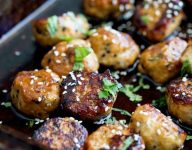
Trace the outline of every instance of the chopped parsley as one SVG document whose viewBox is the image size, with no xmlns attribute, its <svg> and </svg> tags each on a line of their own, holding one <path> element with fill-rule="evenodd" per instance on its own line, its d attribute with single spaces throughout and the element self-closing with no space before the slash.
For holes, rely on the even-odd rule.
<svg viewBox="0 0 192 150">
<path fill-rule="evenodd" d="M 192 140 L 192 135 L 187 135 L 186 140 Z"/>
<path fill-rule="evenodd" d="M 117 83 L 113 83 L 109 80 L 106 78 L 104 78 L 103 81 L 103 87 L 102 92 L 101 90 L 98 94 L 100 99 L 104 98 L 108 98 L 111 94 L 114 98 L 115 97 L 117 93 L 122 86 L 121 84 Z"/>
<path fill-rule="evenodd" d="M 84 58 L 92 52 L 92 49 L 91 48 L 83 47 L 78 47 L 76 48 L 75 49 L 75 63 L 74 64 L 73 71 L 78 71 L 76 70 L 81 71 L 84 69 L 84 65 L 83 62 Z"/>
<path fill-rule="evenodd" d="M 7 108 L 12 106 L 11 102 L 2 102 L 1 105 Z"/>
<path fill-rule="evenodd" d="M 166 107 L 167 105 L 166 101 L 166 97 L 164 96 L 163 96 L 158 99 L 152 101 L 152 105 L 155 107 L 160 108 Z"/>
<path fill-rule="evenodd" d="M 73 40 L 73 38 L 68 36 L 63 35 L 58 38 L 63 41 L 69 42 Z"/>
<path fill-rule="evenodd" d="M 140 18 L 142 22 L 146 25 L 150 22 L 150 20 L 149 16 L 145 15 L 143 16 L 140 17 Z"/>
<path fill-rule="evenodd" d="M 181 70 L 181 76 L 183 76 L 187 73 L 192 74 L 192 68 L 189 60 L 187 59 L 183 62 Z"/>
<path fill-rule="evenodd" d="M 57 24 L 58 26 L 57 22 L 58 20 L 57 16 L 52 16 L 48 18 L 47 29 L 51 37 L 54 37 L 57 31 Z"/>
<path fill-rule="evenodd" d="M 121 113 L 119 114 L 125 115 L 131 117 L 131 113 L 130 113 L 127 111 L 122 109 L 116 108 L 112 108 L 112 111 L 115 111 Z"/>
<path fill-rule="evenodd" d="M 119 149 L 122 150 L 127 150 L 134 141 L 132 137 L 129 136 L 123 143 L 123 146 Z"/>
</svg>

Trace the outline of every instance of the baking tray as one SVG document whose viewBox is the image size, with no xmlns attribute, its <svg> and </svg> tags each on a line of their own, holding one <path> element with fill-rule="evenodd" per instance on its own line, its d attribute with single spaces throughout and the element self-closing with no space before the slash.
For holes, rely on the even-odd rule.
<svg viewBox="0 0 192 150">
<path fill-rule="evenodd" d="M 36 43 L 35 42 L 32 33 L 31 21 L 38 18 L 42 18 L 47 17 L 53 15 L 60 15 L 67 11 L 72 11 L 76 13 L 82 12 L 82 0 L 76 0 L 72 1 L 66 0 L 49 0 L 40 7 L 5 35 L 0 39 L 0 103 L 10 101 L 9 94 L 10 88 L 13 80 L 16 74 L 20 71 L 37 69 L 41 68 L 40 64 L 41 60 L 44 55 L 48 50 L 47 48 L 43 48 Z M 26 123 L 29 121 L 23 116 L 10 107 L 7 108 L 3 106 L 0 106 L 0 124 L 2 120 L 2 124 L 0 126 L 0 149 L 16 149 L 16 146 L 20 146 L 20 149 L 47 149 L 41 145 L 35 144 L 31 138 L 33 131 L 39 127 L 39 124 L 32 127 L 27 126 Z M 141 47 L 146 47 L 152 44 L 132 29 L 134 28 L 129 21 L 126 26 L 129 26 L 129 28 L 124 28 L 125 20 L 119 20 L 114 23 L 113 27 L 120 29 L 129 33 Z M 163 94 L 156 89 L 157 86 L 149 79 L 147 77 L 144 81 L 150 84 L 150 90 L 140 90 L 139 94 L 143 96 L 143 101 L 139 104 L 151 103 L 151 101 L 158 98 Z M 137 104 L 130 102 L 123 94 L 119 94 L 115 103 L 114 107 L 124 109 L 132 112 L 136 109 Z M 119 80 L 122 83 L 132 83 L 133 79 L 138 77 L 137 76 L 135 67 L 137 63 L 131 67 L 133 68 L 126 70 L 125 69 L 126 75 L 121 77 Z M 98 125 L 86 122 L 82 124 L 88 129 L 90 133 L 98 127 Z M 121 115 L 115 111 L 112 115 L 119 119 L 126 119 L 127 121 L 131 118 Z M 192 141 L 186 141 L 184 148 L 186 150 L 192 150 Z M 98 24 L 98 21 L 92 19 L 90 23 Z M 102 66 L 100 71 L 103 71 L 107 68 Z M 10 145 L 5 142 L 11 140 L 12 145 Z M 166 110 L 161 110 L 165 113 L 166 113 Z M 57 112 L 56 116 L 58 116 L 59 112 Z M 66 116 L 70 116 L 70 114 L 66 114 Z"/>
</svg>

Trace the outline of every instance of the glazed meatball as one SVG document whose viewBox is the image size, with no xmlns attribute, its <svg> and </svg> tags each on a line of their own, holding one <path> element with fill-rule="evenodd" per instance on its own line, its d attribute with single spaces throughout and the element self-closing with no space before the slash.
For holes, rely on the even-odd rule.
<svg viewBox="0 0 192 150">
<path fill-rule="evenodd" d="M 192 78 L 188 78 L 184 77 L 179 79 L 178 79 L 171 81 L 171 82 L 167 87 L 167 94 L 166 98 L 169 112 L 176 117 L 181 121 L 191 126 L 192 124 L 192 115 L 191 117 L 192 111 Z"/>
<path fill-rule="evenodd" d="M 134 17 L 134 23 L 141 33 L 149 39 L 153 41 L 161 41 L 170 35 L 180 24 L 184 16 L 184 14 L 182 10 L 183 6 L 183 2 L 180 0 L 169 0 L 169 2 L 165 2 L 168 0 L 145 0 L 137 6 L 136 9 Z"/>
<path fill-rule="evenodd" d="M 147 150 L 178 150 L 182 147 L 186 137 L 186 133 L 178 126 L 171 121 L 172 120 L 161 113 L 161 112 L 152 106 L 148 104 L 144 104 L 146 105 L 139 106 L 133 114 L 131 118 L 130 127 L 132 129 L 134 129 L 134 132 L 139 133 L 141 133 L 140 134 L 144 140 L 146 147 Z"/>
<path fill-rule="evenodd" d="M 69 74 L 72 70 L 77 69 L 75 66 L 77 66 L 77 68 L 79 63 L 84 66 L 79 68 L 79 70 L 83 71 L 82 70 L 89 72 L 92 72 L 97 71 L 99 67 L 99 63 L 97 57 L 94 52 L 90 47 L 90 43 L 86 41 L 82 40 L 74 40 L 68 43 L 64 42 L 62 42 L 53 47 L 52 50 L 47 53 L 44 57 L 41 64 L 44 68 L 48 68 L 47 67 L 52 70 L 60 76 L 65 76 Z M 84 52 L 87 53 L 86 56 L 82 56 L 82 62 L 80 62 L 75 59 L 77 59 L 76 56 L 84 54 Z"/>
<path fill-rule="evenodd" d="M 145 146 L 142 138 L 137 134 L 135 134 L 131 133 L 130 129 L 127 127 L 117 124 L 113 125 L 103 125 L 89 136 L 86 143 L 86 148 L 89 150 L 104 150 L 102 149 L 111 150 L 116 150 L 123 149 L 123 148 L 127 150 L 144 150 L 145 148 Z M 126 140 L 130 141 L 130 145 L 126 146 L 125 143 Z"/>
<path fill-rule="evenodd" d="M 72 72 L 62 81 L 61 94 L 61 100 L 62 106 L 64 111 L 68 111 L 84 120 L 98 120 L 111 114 L 111 111 L 114 103 L 116 99 L 117 94 L 116 91 L 113 95 L 111 94 L 105 93 L 108 94 L 106 97 L 99 96 L 99 92 L 100 93 L 105 90 L 104 89 L 104 85 L 105 87 L 104 81 L 107 82 L 108 86 L 113 86 L 114 88 L 117 84 L 117 81 L 113 78 L 109 72 L 110 71 L 105 71 L 103 74 L 83 72 L 75 71 L 76 72 Z"/>
<path fill-rule="evenodd" d="M 59 94 L 60 96 L 60 90 L 59 83 L 58 83 L 60 79 L 57 75 L 49 70 L 50 71 L 40 70 L 36 70 L 34 71 L 23 71 L 17 74 L 17 75 L 13 83 L 11 90 L 11 96 L 13 105 L 21 112 L 31 117 L 43 118 L 43 119 L 49 116 L 49 113 L 53 112 L 59 105 L 60 101 Z"/>
<path fill-rule="evenodd" d="M 106 19 L 111 17 L 116 18 L 120 17 L 122 15 L 127 13 L 125 12 L 129 12 L 133 10 L 134 8 L 134 0 L 85 0 L 83 1 L 84 5 L 84 10 L 86 14 L 99 19 Z"/>
<path fill-rule="evenodd" d="M 182 64 L 180 60 L 182 55 L 184 51 L 187 46 L 187 43 L 179 38 L 173 38 L 173 39 L 169 41 L 163 42 L 153 45 L 148 48 L 141 54 L 139 67 L 138 67 L 140 72 L 147 74 L 156 82 L 161 84 L 167 81 L 176 75 L 180 71 Z"/>
<path fill-rule="evenodd" d="M 192 74 L 192 40 L 191 38 L 188 42 L 188 46 L 182 56 L 181 59 L 183 66 L 182 68 L 186 70 L 184 71 L 190 74 Z"/>
<path fill-rule="evenodd" d="M 44 19 L 40 19 L 33 22 L 33 33 L 37 42 L 43 46 L 52 46 L 56 44 L 61 41 L 70 41 L 71 39 L 84 38 L 85 36 L 84 34 L 88 31 L 90 26 L 86 18 L 82 15 L 76 15 L 71 12 L 66 12 L 68 13 L 65 13 L 61 16 L 54 16 Z"/>
<path fill-rule="evenodd" d="M 127 34 L 117 31 L 109 27 L 106 27 L 102 28 L 98 28 L 96 32 L 94 34 L 93 33 L 89 39 L 91 46 L 98 57 L 100 63 L 107 66 L 111 66 L 115 68 L 116 69 L 126 69 L 135 62 L 135 61 L 139 54 L 139 48 L 132 38 Z"/>
<path fill-rule="evenodd" d="M 44 123 L 41 127 L 34 132 L 33 139 L 40 143 L 41 143 L 47 146 L 51 149 L 56 150 L 82 150 L 84 146 L 84 144 L 88 135 L 88 133 L 85 127 L 78 122 L 80 121 L 74 120 L 76 119 L 69 117 L 71 118 L 56 118 L 50 119 Z"/>
</svg>

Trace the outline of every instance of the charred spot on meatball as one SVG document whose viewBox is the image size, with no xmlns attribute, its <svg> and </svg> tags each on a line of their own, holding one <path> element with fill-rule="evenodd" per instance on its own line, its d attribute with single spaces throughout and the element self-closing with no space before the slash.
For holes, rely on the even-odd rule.
<svg viewBox="0 0 192 150">
<path fill-rule="evenodd" d="M 61 88 L 61 102 L 63 110 L 66 111 L 70 112 L 76 116 L 77 116 L 84 120 L 98 120 L 109 115 L 111 112 L 112 108 L 117 96 L 118 87 L 119 85 L 116 80 L 112 77 L 109 71 L 105 71 L 104 73 L 100 74 L 93 72 L 93 73 L 74 71 L 76 72 L 72 72 L 62 81 Z M 105 91 L 104 86 L 104 81 L 106 81 L 109 87 L 112 86 L 114 88 L 109 92 L 110 91 Z"/>
<path fill-rule="evenodd" d="M 40 128 L 35 131 L 33 135 L 33 139 L 40 143 L 45 145 L 52 149 L 57 150 L 68 150 L 73 149 L 78 150 L 82 150 L 84 146 L 84 144 L 88 135 L 88 133 L 85 127 L 79 123 L 79 121 L 74 119 L 74 118 L 69 117 L 71 118 L 56 118 L 50 119 L 43 124 Z"/>
</svg>

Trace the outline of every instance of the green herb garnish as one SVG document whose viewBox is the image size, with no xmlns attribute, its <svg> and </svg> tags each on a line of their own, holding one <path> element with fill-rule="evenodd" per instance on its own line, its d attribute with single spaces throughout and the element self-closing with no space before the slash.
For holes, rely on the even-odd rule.
<svg viewBox="0 0 192 150">
<path fill-rule="evenodd" d="M 35 125 L 35 120 L 31 120 L 27 122 L 26 125 L 31 128 Z"/>
<path fill-rule="evenodd" d="M 187 73 L 192 74 L 192 68 L 189 60 L 187 59 L 183 62 L 181 70 L 181 76 L 183 76 Z"/>
<path fill-rule="evenodd" d="M 134 102 L 138 102 L 142 101 L 142 96 L 139 95 L 135 93 L 135 87 L 133 85 L 125 84 L 127 85 L 123 85 L 125 86 L 119 90 L 124 93 L 129 99 L 130 101 Z"/>
<path fill-rule="evenodd" d="M 84 33 L 85 36 L 90 36 L 97 31 L 95 30 L 97 29 L 92 29 L 90 30 L 89 30 L 85 32 Z"/>
<path fill-rule="evenodd" d="M 186 140 L 192 140 L 192 135 L 187 135 Z"/>
<path fill-rule="evenodd" d="M 140 18 L 142 22 L 146 25 L 150 22 L 150 20 L 149 16 L 145 15 L 143 16 L 140 17 Z"/>
<path fill-rule="evenodd" d="M 7 108 L 12 106 L 11 102 L 2 102 L 1 105 Z"/>
<path fill-rule="evenodd" d="M 81 71 L 85 68 L 84 67 L 83 61 L 86 56 L 90 54 L 93 50 L 90 48 L 82 47 L 79 47 L 75 48 L 75 61 L 73 69 L 75 71 L 79 70 L 77 71 Z"/>
<path fill-rule="evenodd" d="M 113 83 L 109 80 L 106 78 L 104 78 L 103 81 L 103 87 L 102 92 L 101 90 L 98 94 L 100 99 L 104 98 L 108 98 L 111 94 L 114 98 L 115 97 L 117 93 L 122 86 L 121 84 L 117 83 Z"/>
<path fill-rule="evenodd" d="M 132 137 L 129 136 L 123 143 L 123 146 L 119 149 L 122 150 L 127 150 L 134 141 Z"/>
<path fill-rule="evenodd" d="M 105 120 L 105 124 L 115 124 L 117 121 L 118 120 L 114 117 L 110 118 L 109 118 Z"/>
<path fill-rule="evenodd" d="M 122 109 L 116 108 L 112 108 L 112 110 L 118 112 L 123 115 L 125 115 L 131 117 L 131 113 L 130 113 L 127 111 Z"/>
<path fill-rule="evenodd" d="M 141 89 L 149 89 L 150 87 L 149 85 L 144 83 L 144 79 L 142 76 L 139 80 L 139 84 L 136 86 L 128 84 L 125 84 L 123 88 L 120 89 L 120 91 L 126 95 L 129 99 L 130 101 L 134 102 L 138 102 L 142 101 L 142 96 L 141 96 L 135 93 Z"/>
<path fill-rule="evenodd" d="M 48 18 L 48 20 L 47 29 L 51 37 L 54 37 L 55 33 L 56 35 L 57 30 L 58 20 L 57 16 L 52 16 Z"/>
<path fill-rule="evenodd" d="M 69 42 L 73 40 L 73 38 L 68 36 L 63 35 L 58 38 L 63 41 Z"/>
<path fill-rule="evenodd" d="M 164 96 L 163 96 L 158 99 L 152 101 L 152 105 L 155 107 L 160 108 L 166 107 L 167 105 L 166 101 L 166 97 Z"/>
</svg>

